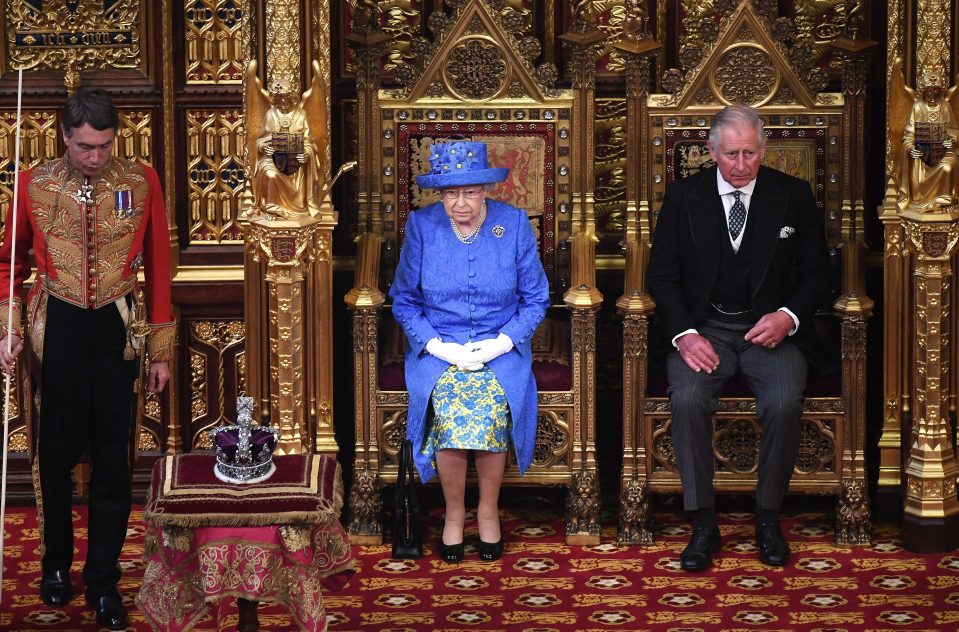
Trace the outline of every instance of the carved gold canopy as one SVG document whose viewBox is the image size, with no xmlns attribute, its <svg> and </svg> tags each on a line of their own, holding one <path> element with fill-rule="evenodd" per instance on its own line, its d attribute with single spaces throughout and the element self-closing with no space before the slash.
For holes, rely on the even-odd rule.
<svg viewBox="0 0 959 632">
<path fill-rule="evenodd" d="M 543 263 L 554 289 L 567 280 L 568 256 L 564 246 L 572 231 L 571 176 L 573 169 L 570 149 L 572 97 L 569 91 L 552 89 L 550 67 L 535 69 L 529 60 L 539 55 L 539 44 L 530 38 L 517 39 L 508 30 L 501 17 L 479 1 L 464 5 L 454 20 L 440 24 L 435 43 L 419 42 L 421 56 L 413 66 L 399 66 L 395 72 L 402 88 L 379 91 L 379 131 L 382 150 L 381 176 L 381 209 L 385 240 L 399 246 L 409 212 L 438 200 L 436 192 L 419 189 L 414 176 L 429 171 L 428 154 L 433 141 L 467 137 L 488 142 L 490 164 L 510 168 L 510 177 L 490 192 L 491 197 L 526 209 L 538 237 Z"/>
<path fill-rule="evenodd" d="M 685 73 L 677 72 L 671 93 L 650 95 L 648 99 L 650 168 L 647 174 L 652 208 L 658 209 L 668 183 L 711 165 L 706 143 L 712 116 L 726 105 L 740 103 L 758 108 L 764 120 L 767 137 L 765 164 L 810 182 L 826 223 L 830 243 L 835 244 L 840 238 L 841 176 L 843 94 L 817 91 L 815 79 L 801 75 L 750 3 L 742 3 L 732 15 L 715 40 L 704 47 L 699 62 Z"/>
</svg>

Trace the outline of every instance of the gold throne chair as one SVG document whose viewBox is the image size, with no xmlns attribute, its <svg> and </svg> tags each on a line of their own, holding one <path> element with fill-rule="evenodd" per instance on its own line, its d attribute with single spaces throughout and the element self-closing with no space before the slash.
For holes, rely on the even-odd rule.
<svg viewBox="0 0 959 632">
<path fill-rule="evenodd" d="M 595 317 L 602 297 L 595 289 L 594 240 L 580 217 L 574 173 L 578 167 L 571 149 L 576 138 L 573 92 L 553 89 L 554 67 L 534 69 L 530 60 L 539 55 L 509 32 L 498 14 L 481 2 L 460 3 L 436 31 L 434 43 L 418 42 L 424 52 L 415 66 L 393 71 L 402 88 L 378 91 L 372 76 L 357 99 L 361 117 L 359 221 L 355 283 L 345 300 L 354 318 L 355 464 L 349 502 L 349 532 L 354 543 L 374 544 L 383 541 L 381 486 L 395 482 L 399 450 L 405 434 L 408 397 L 404 380 L 404 335 L 390 313 L 386 295 L 403 241 L 404 226 L 410 212 L 438 200 L 437 192 L 418 189 L 414 175 L 429 172 L 428 154 L 433 141 L 468 137 L 488 143 L 490 165 L 510 167 L 510 178 L 489 192 L 490 197 L 526 210 L 538 239 L 539 251 L 549 281 L 554 305 L 533 338 L 533 368 L 539 391 L 538 429 L 533 463 L 522 478 L 511 456 L 503 485 L 569 487 L 566 505 L 566 541 L 574 545 L 599 543 L 599 492 L 595 457 L 594 382 Z"/>
<path fill-rule="evenodd" d="M 838 543 L 869 544 L 870 518 L 864 464 L 865 326 L 873 304 L 862 291 L 862 204 L 850 204 L 850 185 L 842 160 L 863 162 L 864 156 L 855 154 L 854 126 L 849 125 L 850 107 L 843 94 L 812 91 L 804 84 L 749 3 L 742 3 L 676 93 L 650 95 L 640 113 L 638 146 L 643 148 L 645 198 L 629 207 L 637 212 L 626 238 L 626 287 L 616 306 L 624 321 L 623 465 L 618 540 L 625 544 L 651 544 L 653 536 L 649 504 L 651 494 L 678 494 L 683 490 L 672 446 L 670 405 L 666 393 L 665 357 L 670 343 L 655 333 L 655 303 L 645 291 L 644 279 L 649 250 L 655 239 L 655 221 L 667 184 L 711 165 L 706 142 L 712 118 L 725 105 L 736 102 L 755 106 L 763 117 L 768 138 L 765 164 L 809 181 L 823 216 L 833 273 L 833 307 L 820 310 L 815 324 L 825 348 L 833 352 L 833 366 L 810 371 L 805 392 L 800 450 L 789 491 L 838 496 L 836 538 Z M 725 386 L 714 421 L 715 488 L 719 492 L 752 492 L 757 482 L 760 427 L 753 395 L 740 377 Z"/>
</svg>

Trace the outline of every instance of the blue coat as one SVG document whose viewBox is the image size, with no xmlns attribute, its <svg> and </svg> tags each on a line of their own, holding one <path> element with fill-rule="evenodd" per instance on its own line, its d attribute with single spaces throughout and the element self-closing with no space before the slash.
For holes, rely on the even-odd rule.
<svg viewBox="0 0 959 632">
<path fill-rule="evenodd" d="M 525 211 L 487 198 L 487 216 L 480 232 L 471 246 L 458 241 L 441 202 L 410 213 L 391 294 L 394 316 L 403 328 L 408 342 L 405 371 L 409 400 L 406 435 L 413 442 L 415 463 L 423 482 L 437 474 L 429 459 L 420 452 L 426 433 L 426 415 L 434 385 L 449 364 L 425 352 L 425 345 L 433 338 L 460 343 L 495 338 L 502 332 L 514 342 L 514 349 L 487 364 L 505 391 L 512 417 L 512 440 L 521 474 L 532 463 L 537 423 L 537 391 L 531 368 L 531 340 L 549 305 L 548 283 L 539 256 L 533 231 Z"/>
</svg>

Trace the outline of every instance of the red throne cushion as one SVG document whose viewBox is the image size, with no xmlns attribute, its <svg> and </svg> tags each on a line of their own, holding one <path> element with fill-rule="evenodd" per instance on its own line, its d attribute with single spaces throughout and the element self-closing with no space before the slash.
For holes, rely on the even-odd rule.
<svg viewBox="0 0 959 632">
<path fill-rule="evenodd" d="M 531 341 L 532 353 L 532 368 L 539 391 L 569 391 L 572 386 L 570 327 L 569 322 L 561 318 L 547 317 L 540 325 Z M 381 390 L 398 391 L 406 390 L 404 368 L 405 339 L 401 329 L 394 319 L 388 317 L 384 319 L 379 335 L 380 363 L 378 371 L 379 386 Z"/>
</svg>

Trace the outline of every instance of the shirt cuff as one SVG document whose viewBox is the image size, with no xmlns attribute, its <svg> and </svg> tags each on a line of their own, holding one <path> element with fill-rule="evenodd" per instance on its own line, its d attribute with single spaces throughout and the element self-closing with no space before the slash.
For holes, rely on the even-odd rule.
<svg viewBox="0 0 959 632">
<path fill-rule="evenodd" d="M 695 328 L 691 328 L 681 332 L 672 338 L 672 345 L 678 349 L 678 339 L 688 334 L 693 333 L 698 334 L 698 332 Z"/>
<path fill-rule="evenodd" d="M 792 311 L 785 307 L 781 307 L 778 311 L 784 312 L 790 316 L 794 324 L 788 335 L 792 335 L 795 334 L 799 327 L 799 319 Z"/>
</svg>

